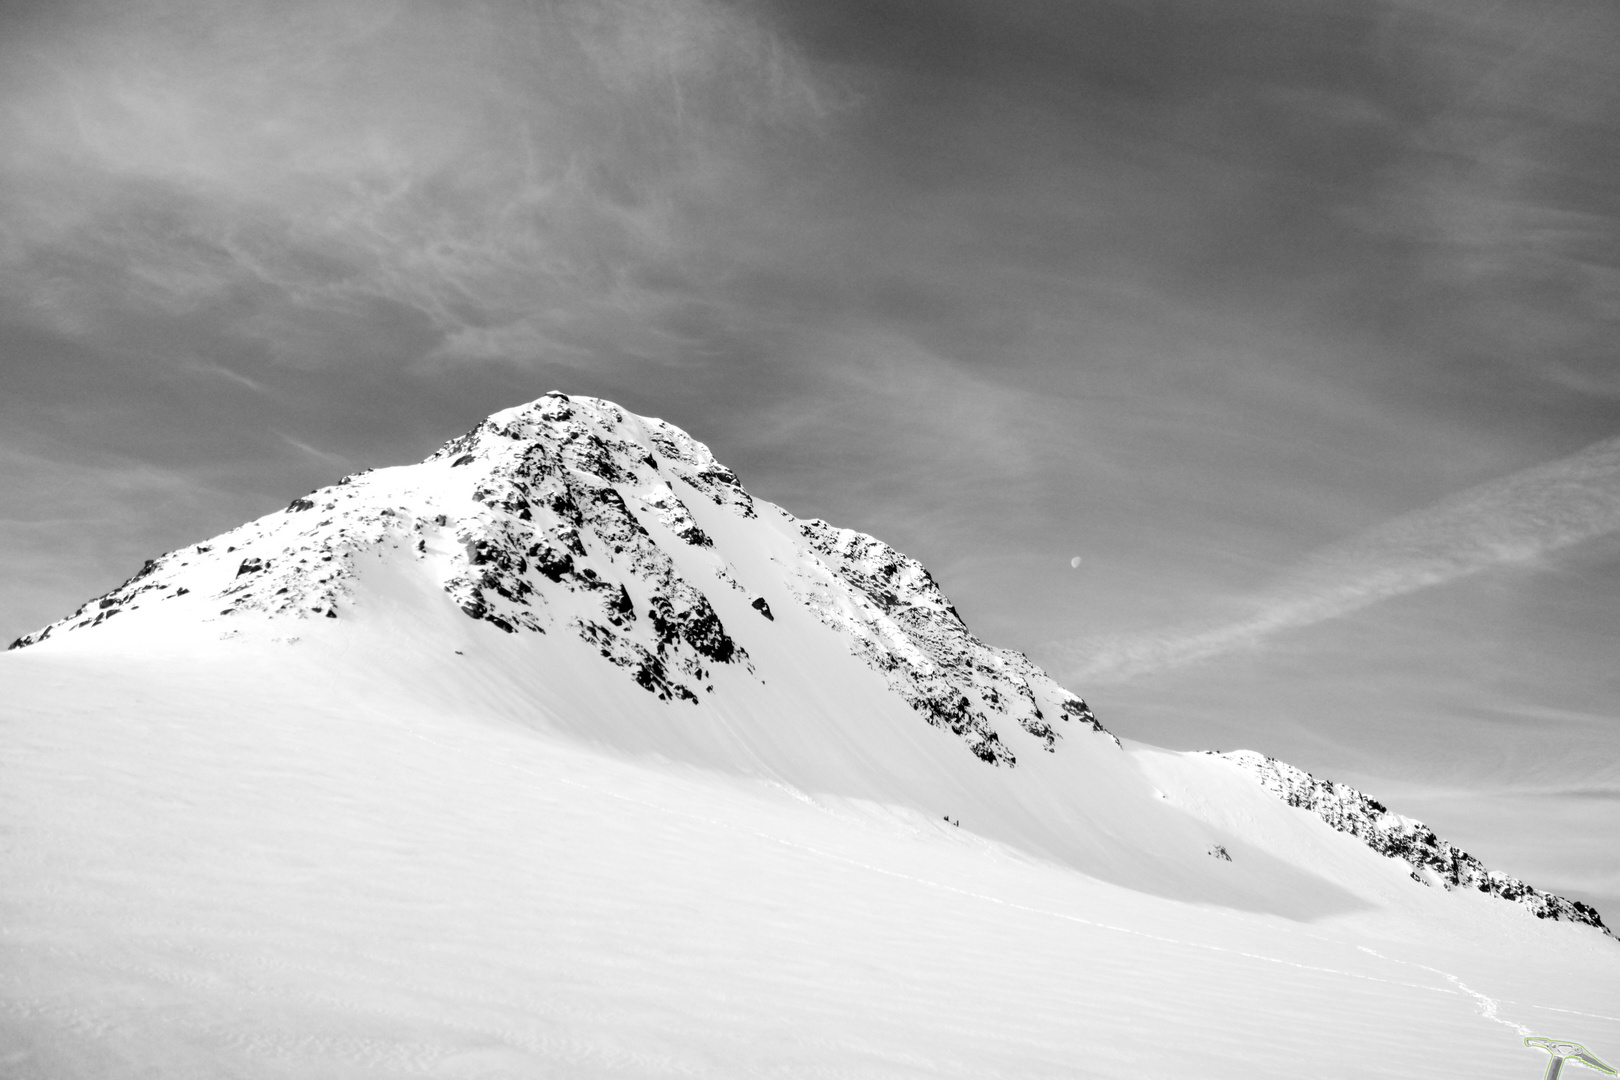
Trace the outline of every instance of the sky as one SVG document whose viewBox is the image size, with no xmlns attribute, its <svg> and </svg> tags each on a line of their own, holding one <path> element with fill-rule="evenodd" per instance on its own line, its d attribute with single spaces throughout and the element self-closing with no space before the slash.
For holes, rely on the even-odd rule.
<svg viewBox="0 0 1620 1080">
<path fill-rule="evenodd" d="M 125 579 L 149 556 L 220 532 L 359 468 L 417 460 L 490 413 L 554 390 L 605 397 L 691 430 L 761 498 L 879 536 L 925 562 L 982 638 L 1031 653 L 1126 736 L 1183 748 L 1253 748 L 1367 789 L 1494 864 L 1620 912 L 1620 531 L 1620 10 L 1611 3 L 1250 0 L 580 0 L 576 3 L 245 0 L 0 1 L 0 635 L 25 633 Z"/>
</svg>

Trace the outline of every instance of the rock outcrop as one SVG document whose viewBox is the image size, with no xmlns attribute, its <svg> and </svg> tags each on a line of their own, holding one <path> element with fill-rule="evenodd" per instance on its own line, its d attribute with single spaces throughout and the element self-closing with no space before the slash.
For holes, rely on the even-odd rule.
<svg viewBox="0 0 1620 1080">
<path fill-rule="evenodd" d="M 1218 755 L 1237 764 L 1267 791 L 1292 806 L 1311 811 L 1336 830 L 1352 836 L 1382 854 L 1409 863 L 1413 879 L 1426 885 L 1438 884 L 1445 889 L 1471 889 L 1523 905 L 1539 918 L 1579 922 L 1596 927 L 1612 935 L 1595 909 L 1589 905 L 1540 890 L 1510 875 L 1486 867 L 1476 858 L 1443 839 L 1423 822 L 1392 812 L 1380 802 L 1347 785 L 1317 778 L 1291 765 L 1253 751 L 1239 750 Z"/>
</svg>

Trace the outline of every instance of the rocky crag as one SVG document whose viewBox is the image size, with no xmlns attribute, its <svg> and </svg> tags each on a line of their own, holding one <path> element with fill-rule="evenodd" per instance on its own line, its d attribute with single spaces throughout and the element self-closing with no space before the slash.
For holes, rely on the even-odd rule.
<svg viewBox="0 0 1620 1080">
<path fill-rule="evenodd" d="M 1411 878 L 1427 886 L 1437 884 L 1446 889 L 1471 889 L 1526 906 L 1537 918 L 1572 921 L 1591 925 L 1612 936 L 1596 910 L 1589 905 L 1542 891 L 1510 875 L 1486 867 L 1476 858 L 1443 839 L 1422 822 L 1390 811 L 1385 805 L 1348 785 L 1318 778 L 1291 765 L 1253 751 L 1242 750 L 1217 754 L 1241 767 L 1267 791 L 1290 805 L 1315 813 L 1336 830 L 1352 836 L 1385 856 L 1403 860 L 1412 867 Z"/>
</svg>

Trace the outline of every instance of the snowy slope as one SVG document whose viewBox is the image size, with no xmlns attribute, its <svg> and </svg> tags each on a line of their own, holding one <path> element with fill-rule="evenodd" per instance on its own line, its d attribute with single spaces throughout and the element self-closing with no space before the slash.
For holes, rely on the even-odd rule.
<svg viewBox="0 0 1620 1080">
<path fill-rule="evenodd" d="M 1620 1046 L 1620 950 L 1601 932 L 1471 890 L 1444 891 L 1412 881 L 1412 867 L 1262 783 L 1244 761 L 1122 744 L 1028 660 L 974 639 L 921 566 L 874 539 L 754 501 L 706 449 L 673 427 L 594 400 L 553 395 L 500 414 L 420 464 L 356 475 L 230 533 L 154 560 L 134 579 L 0 657 L 0 814 L 7 872 L 0 874 L 0 1074 L 44 1076 L 968 1075 L 1295 1075 L 1302 1059 L 1333 1075 L 1406 1075 L 1419 1059 L 1436 1075 L 1518 1076 L 1540 1065 L 1518 1040 L 1536 1033 Z"/>
</svg>

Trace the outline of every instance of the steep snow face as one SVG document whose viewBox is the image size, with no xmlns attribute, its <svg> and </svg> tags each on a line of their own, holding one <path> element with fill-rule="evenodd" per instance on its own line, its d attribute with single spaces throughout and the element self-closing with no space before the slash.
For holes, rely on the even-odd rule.
<svg viewBox="0 0 1620 1080">
<path fill-rule="evenodd" d="M 1467 888 L 1522 904 L 1539 918 L 1578 922 L 1596 927 L 1613 936 L 1594 907 L 1540 890 L 1516 878 L 1484 866 L 1478 859 L 1444 840 L 1422 822 L 1390 811 L 1382 804 L 1349 785 L 1316 778 L 1305 771 L 1253 751 L 1241 750 L 1216 755 L 1236 763 L 1268 792 L 1292 806 L 1312 811 L 1336 830 L 1353 836 L 1387 857 L 1402 859 L 1413 867 L 1411 878 L 1428 886 L 1437 881 L 1446 889 Z"/>
<path fill-rule="evenodd" d="M 696 520 L 685 499 L 704 499 L 738 520 L 757 520 L 756 502 L 704 445 L 662 420 L 631 415 L 610 402 L 555 393 L 492 417 L 415 466 L 367 471 L 295 500 L 283 510 L 209 541 L 153 559 L 132 579 L 51 626 L 16 640 L 12 649 L 95 628 L 118 616 L 185 600 L 202 620 L 231 622 L 261 612 L 295 636 L 298 620 L 339 618 L 352 600 L 359 559 L 377 551 L 420 564 L 466 615 L 510 633 L 572 634 L 648 692 L 669 703 L 695 703 L 716 692 L 711 673 L 722 665 L 758 677 L 748 653 L 728 631 L 706 590 L 720 588 L 748 595 L 759 618 L 774 620 L 765 592 L 791 595 L 847 640 L 849 648 L 929 723 L 957 734 L 977 758 L 1010 767 L 1018 760 L 996 724 L 1014 723 L 1053 751 L 1065 721 L 1106 736 L 1085 702 L 1059 686 L 1023 655 L 987 647 L 969 632 L 922 565 L 871 537 L 771 509 L 798 537 L 792 561 L 772 559 L 780 580 L 743 583 L 733 562 Z"/>
</svg>

